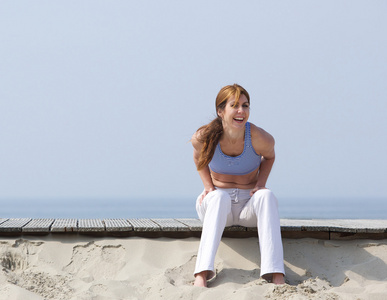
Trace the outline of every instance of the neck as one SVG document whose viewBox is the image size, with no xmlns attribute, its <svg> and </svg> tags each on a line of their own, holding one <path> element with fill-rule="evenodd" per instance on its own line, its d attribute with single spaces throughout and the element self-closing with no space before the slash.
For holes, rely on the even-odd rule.
<svg viewBox="0 0 387 300">
<path fill-rule="evenodd" d="M 240 140 L 244 140 L 245 132 L 245 128 L 230 128 L 224 125 L 223 126 L 223 132 L 222 139 L 234 144 L 240 141 Z"/>
</svg>

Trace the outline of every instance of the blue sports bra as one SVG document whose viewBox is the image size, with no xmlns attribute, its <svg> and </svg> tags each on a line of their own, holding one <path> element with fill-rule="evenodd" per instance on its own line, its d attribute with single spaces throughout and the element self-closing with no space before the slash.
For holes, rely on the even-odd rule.
<svg viewBox="0 0 387 300">
<path fill-rule="evenodd" d="M 226 155 L 222 152 L 219 142 L 216 148 L 213 157 L 209 165 L 210 169 L 214 172 L 221 174 L 238 175 L 245 175 L 250 173 L 255 170 L 260 166 L 261 160 L 261 156 L 256 153 L 252 145 L 251 139 L 250 124 L 248 121 L 245 126 L 245 136 L 244 147 L 243 151 L 240 155 L 235 157 Z"/>
</svg>

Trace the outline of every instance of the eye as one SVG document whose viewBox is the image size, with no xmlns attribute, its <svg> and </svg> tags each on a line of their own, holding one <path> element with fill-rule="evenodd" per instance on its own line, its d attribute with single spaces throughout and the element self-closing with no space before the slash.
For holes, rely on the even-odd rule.
<svg viewBox="0 0 387 300">
<path fill-rule="evenodd" d="M 249 108 L 249 104 L 247 103 L 246 103 L 242 105 L 244 106 L 242 107 Z"/>
</svg>

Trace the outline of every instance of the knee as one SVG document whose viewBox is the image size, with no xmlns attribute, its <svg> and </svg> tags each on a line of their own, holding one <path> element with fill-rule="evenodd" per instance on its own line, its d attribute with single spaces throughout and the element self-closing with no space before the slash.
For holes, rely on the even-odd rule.
<svg viewBox="0 0 387 300">
<path fill-rule="evenodd" d="M 253 201 L 255 206 L 270 205 L 274 204 L 277 205 L 277 200 L 274 194 L 271 190 L 267 189 L 261 189 L 254 193 L 253 197 L 252 195 L 252 199 Z"/>
<path fill-rule="evenodd" d="M 268 189 L 261 189 L 257 191 L 256 191 L 253 196 L 253 198 L 260 198 L 269 199 L 274 197 L 274 195 L 272 191 Z"/>
</svg>

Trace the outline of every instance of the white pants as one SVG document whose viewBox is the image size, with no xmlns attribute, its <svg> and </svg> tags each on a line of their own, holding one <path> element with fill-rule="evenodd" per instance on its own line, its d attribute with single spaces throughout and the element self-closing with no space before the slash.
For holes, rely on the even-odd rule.
<svg viewBox="0 0 387 300">
<path fill-rule="evenodd" d="M 207 194 L 200 206 L 199 201 L 199 196 L 196 203 L 196 209 L 199 217 L 203 224 L 201 239 L 198 252 L 194 275 L 203 271 L 210 271 L 208 278 L 212 277 L 214 273 L 214 263 L 215 257 L 225 226 L 238 225 L 249 227 L 253 227 L 257 226 L 258 230 L 260 252 L 261 254 L 261 276 L 271 273 L 281 273 L 285 274 L 283 260 L 283 249 L 280 228 L 280 221 L 278 211 L 278 201 L 272 192 L 267 189 L 258 190 L 251 198 L 249 194 L 251 189 L 236 189 L 238 188 L 226 189 L 219 188 Z"/>
</svg>

